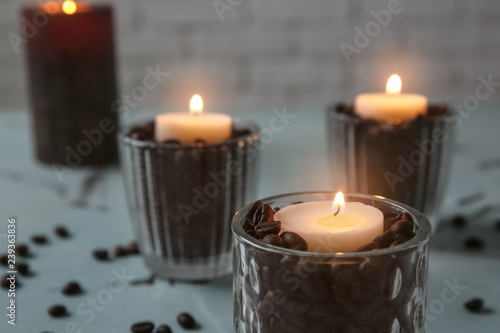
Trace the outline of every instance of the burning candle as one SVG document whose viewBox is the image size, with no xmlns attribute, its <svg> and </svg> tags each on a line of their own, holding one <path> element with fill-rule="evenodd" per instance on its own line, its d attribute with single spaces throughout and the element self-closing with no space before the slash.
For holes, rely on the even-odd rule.
<svg viewBox="0 0 500 333">
<path fill-rule="evenodd" d="M 203 101 L 200 95 L 195 95 L 191 98 L 190 105 L 190 112 L 165 113 L 157 116 L 155 122 L 155 137 L 156 141 L 161 142 L 168 140 L 177 140 L 184 144 L 191 144 L 197 140 L 202 140 L 208 143 L 215 143 L 223 141 L 231 137 L 232 129 L 232 120 L 230 116 L 224 114 L 203 112 Z"/>
<path fill-rule="evenodd" d="M 400 123 L 404 121 L 408 121 L 413 119 L 420 115 L 425 115 L 427 112 L 427 97 L 417 94 L 401 94 L 401 88 L 402 84 L 399 76 L 395 74 L 388 79 L 386 86 L 386 94 L 378 93 L 373 93 L 361 94 L 356 97 L 354 105 L 354 111 L 363 118 L 373 119 L 390 123 Z"/>
<path fill-rule="evenodd" d="M 284 207 L 274 215 L 274 219 L 281 221 L 282 231 L 295 232 L 305 239 L 309 247 L 309 251 L 333 253 L 338 252 L 350 252 L 361 246 L 371 242 L 376 237 L 383 232 L 383 214 L 379 209 L 359 202 L 345 202 L 342 192 L 338 192 L 333 203 L 326 201 L 313 201 Z"/>
</svg>

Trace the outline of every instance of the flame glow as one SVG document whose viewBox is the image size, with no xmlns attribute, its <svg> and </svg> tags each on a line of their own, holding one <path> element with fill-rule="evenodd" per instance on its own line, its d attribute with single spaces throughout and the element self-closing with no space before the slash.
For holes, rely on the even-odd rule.
<svg viewBox="0 0 500 333">
<path fill-rule="evenodd" d="M 77 10 L 77 6 L 75 2 L 71 0 L 65 0 L 62 6 L 63 13 L 70 15 L 74 14 Z"/>
<path fill-rule="evenodd" d="M 204 104 L 203 106 L 203 101 L 200 95 L 197 94 L 193 96 L 192 97 L 190 101 L 190 112 L 194 115 L 200 115 L 203 110 Z"/>
<path fill-rule="evenodd" d="M 389 78 L 386 85 L 386 93 L 389 94 L 399 94 L 401 91 L 402 83 L 401 79 L 398 74 L 394 74 L 389 77 Z"/>
<path fill-rule="evenodd" d="M 43 2 L 42 6 L 45 11 L 50 14 L 54 14 L 58 12 L 59 10 L 59 6 L 57 2 L 53 1 L 48 1 L 44 3 Z"/>
<path fill-rule="evenodd" d="M 334 216 L 340 215 L 344 213 L 345 209 L 345 203 L 344 196 L 342 192 L 338 192 L 335 197 L 332 206 L 332 212 Z"/>
</svg>

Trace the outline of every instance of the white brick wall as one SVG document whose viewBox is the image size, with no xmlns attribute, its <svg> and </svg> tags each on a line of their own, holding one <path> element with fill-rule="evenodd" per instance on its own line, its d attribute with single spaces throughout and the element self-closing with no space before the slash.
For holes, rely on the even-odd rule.
<svg viewBox="0 0 500 333">
<path fill-rule="evenodd" d="M 404 90 L 425 93 L 432 99 L 455 102 L 474 91 L 477 75 L 493 73 L 500 81 L 500 0 L 401 0 L 402 12 L 392 16 L 390 24 L 371 40 L 370 44 L 352 57 L 351 64 L 345 60 L 339 46 L 341 42 L 353 43 L 355 26 L 362 28 L 373 19 L 369 11 L 387 9 L 387 0 L 244 0 L 231 11 L 224 13 L 224 21 L 220 20 L 211 0 L 111 0 L 115 10 L 120 90 L 126 93 L 135 85 L 141 83 L 145 67 L 161 63 L 164 70 L 171 73 L 162 88 L 152 93 L 140 107 L 149 108 L 161 104 L 168 108 L 185 109 L 190 95 L 197 92 L 204 95 L 207 106 L 228 111 L 232 108 L 270 108 L 280 106 L 306 108 L 320 108 L 331 102 L 352 100 L 357 93 L 370 90 L 382 90 L 387 77 L 394 72 L 402 74 Z M 24 54 L 15 54 L 6 37 L 7 33 L 19 31 L 19 12 L 22 4 L 37 2 L 25 0 L 1 0 L 0 5 L 0 109 L 26 108 L 28 104 L 26 95 Z M 487 103 L 500 103 L 500 96 L 497 92 Z M 240 0 L 219 0 L 224 3 L 236 3 Z"/>
</svg>

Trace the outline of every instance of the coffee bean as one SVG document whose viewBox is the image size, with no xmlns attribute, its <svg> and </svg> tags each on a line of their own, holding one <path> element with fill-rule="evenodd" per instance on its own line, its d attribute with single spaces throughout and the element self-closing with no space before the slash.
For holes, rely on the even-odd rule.
<svg viewBox="0 0 500 333">
<path fill-rule="evenodd" d="M 292 232 L 284 232 L 280 235 L 282 239 L 285 246 L 285 247 L 290 248 L 301 251 L 307 251 L 308 247 L 307 243 L 301 236 L 296 233 Z"/>
<path fill-rule="evenodd" d="M 280 207 L 274 207 L 273 209 L 273 213 L 276 214 L 280 209 Z"/>
<path fill-rule="evenodd" d="M 78 283 L 74 281 L 70 281 L 72 282 L 68 282 L 62 289 L 62 293 L 66 295 L 74 295 L 81 294 L 83 291 Z"/>
<path fill-rule="evenodd" d="M 303 203 L 305 201 L 296 201 L 291 204 L 294 205 L 295 205 Z"/>
<path fill-rule="evenodd" d="M 469 237 L 465 240 L 464 244 L 466 248 L 477 250 L 484 248 L 485 244 L 483 240 L 482 239 L 478 237 L 472 236 L 473 237 Z"/>
<path fill-rule="evenodd" d="M 386 248 L 387 247 L 393 242 L 396 240 L 396 233 L 390 230 L 381 234 L 372 241 L 380 244 L 382 248 Z"/>
<path fill-rule="evenodd" d="M 128 247 L 128 253 L 131 254 L 139 254 L 140 252 L 139 247 L 137 243 L 137 242 L 134 241 L 130 243 Z"/>
<path fill-rule="evenodd" d="M 272 207 L 266 204 L 265 204 L 261 207 L 260 214 L 260 218 L 258 221 L 258 223 L 266 222 L 274 220 L 273 219 L 274 213 Z"/>
<path fill-rule="evenodd" d="M 22 275 L 30 275 L 29 271 L 29 267 L 28 264 L 24 263 L 17 263 L 16 266 L 16 270 Z"/>
<path fill-rule="evenodd" d="M 188 329 L 192 329 L 197 327 L 197 324 L 193 317 L 188 313 L 182 313 L 178 315 L 177 320 L 180 325 L 184 328 Z"/>
<path fill-rule="evenodd" d="M 154 324 L 151 322 L 138 322 L 140 323 L 136 323 L 131 326 L 131 331 L 134 333 L 150 333 L 152 332 L 154 328 Z"/>
<path fill-rule="evenodd" d="M 395 217 L 391 217 L 384 220 L 384 231 L 386 231 L 390 229 L 394 223 L 398 221 L 399 220 Z"/>
<path fill-rule="evenodd" d="M 397 222 L 388 230 L 390 230 L 398 234 L 405 235 L 405 236 L 413 232 L 413 229 L 414 225 L 410 222 L 406 220 L 401 220 Z"/>
<path fill-rule="evenodd" d="M 1 286 L 6 289 L 10 289 L 11 283 L 12 280 L 10 279 L 11 275 L 9 274 L 5 274 L 2 278 L 0 284 L 1 282 Z M 17 278 L 16 277 L 14 284 L 14 286 L 16 289 L 20 287 L 20 283 L 19 283 Z"/>
<path fill-rule="evenodd" d="M 451 221 L 453 226 L 457 228 L 462 228 L 466 226 L 468 222 L 466 217 L 461 215 L 457 216 L 455 216 Z"/>
<path fill-rule="evenodd" d="M 479 298 L 475 298 L 470 300 L 465 303 L 465 306 L 470 312 L 477 313 L 481 312 L 484 308 L 484 303 L 483 299 Z"/>
<path fill-rule="evenodd" d="M 298 314 L 298 315 L 307 313 L 309 309 L 310 305 L 306 298 L 298 295 L 294 293 L 292 294 L 287 295 L 284 302 L 280 303 L 282 308 L 286 311 L 293 314 Z"/>
<path fill-rule="evenodd" d="M 137 140 L 146 141 L 152 138 L 152 133 L 146 129 L 144 128 L 138 127 L 134 127 L 129 131 L 128 136 L 133 139 Z"/>
<path fill-rule="evenodd" d="M 117 257 L 126 256 L 128 254 L 127 250 L 123 247 L 119 245 L 117 245 L 114 249 L 114 255 Z"/>
<path fill-rule="evenodd" d="M 405 212 L 401 212 L 403 213 L 400 213 L 395 217 L 399 220 L 407 220 L 411 222 L 412 222 L 412 219 L 410 214 Z"/>
<path fill-rule="evenodd" d="M 165 325 L 161 325 L 161 327 L 160 325 L 156 331 L 156 333 L 172 333 L 172 331 L 169 326 Z"/>
<path fill-rule="evenodd" d="M 68 231 L 65 226 L 56 226 L 54 230 L 55 234 L 62 238 L 68 238 L 70 237 L 70 233 Z"/>
<path fill-rule="evenodd" d="M 24 244 L 18 244 L 20 245 L 16 245 L 16 251 L 21 257 L 25 257 L 29 256 L 29 249 L 28 245 Z"/>
<path fill-rule="evenodd" d="M 31 238 L 32 241 L 36 244 L 44 244 L 48 243 L 48 241 L 45 235 L 39 234 L 37 235 L 33 235 Z"/>
<path fill-rule="evenodd" d="M 93 256 L 97 259 L 103 261 L 108 260 L 108 251 L 105 249 L 97 249 L 93 251 Z"/>
<path fill-rule="evenodd" d="M 351 284 L 356 278 L 357 280 L 357 274 L 354 270 L 349 267 L 345 265 L 339 264 L 334 264 L 331 268 L 331 273 L 333 274 L 334 280 L 334 284 L 339 286 L 343 286 Z"/>
<path fill-rule="evenodd" d="M 405 236 L 409 239 L 411 239 L 415 237 L 416 236 L 415 232 L 412 232 L 407 235 Z"/>
<path fill-rule="evenodd" d="M 496 229 L 499 230 L 500 230 L 500 220 L 496 222 Z"/>
<path fill-rule="evenodd" d="M 256 212 L 264 205 L 262 201 L 259 200 L 255 202 L 254 203 L 248 212 L 247 211 L 246 218 L 250 218 L 248 219 L 253 220 L 253 218 Z"/>
<path fill-rule="evenodd" d="M 281 247 L 285 247 L 285 246 L 281 237 L 275 234 L 267 234 L 261 241 L 267 244 L 276 246 Z"/>
<path fill-rule="evenodd" d="M 258 237 L 263 237 L 269 234 L 279 234 L 279 233 L 281 229 L 281 222 L 279 221 L 268 221 L 266 222 L 262 222 L 256 225 L 255 227 L 255 231 Z"/>
<path fill-rule="evenodd" d="M 6 254 L 4 254 L 0 256 L 0 264 L 3 266 L 7 266 L 8 264 L 8 255 Z"/>
<path fill-rule="evenodd" d="M 68 313 L 64 305 L 53 305 L 48 309 L 48 313 L 51 317 L 58 318 L 68 316 Z"/>
<path fill-rule="evenodd" d="M 254 230 L 255 228 L 255 224 L 251 219 L 247 218 L 245 218 L 245 222 L 243 224 L 243 228 L 245 231 Z"/>
<path fill-rule="evenodd" d="M 301 281 L 300 286 L 301 290 L 306 297 L 313 300 L 317 301 L 321 301 L 326 300 L 329 296 L 329 289 L 323 278 L 322 278 L 320 274 L 310 274 L 307 278 Z"/>
<path fill-rule="evenodd" d="M 381 247 L 380 243 L 376 242 L 372 242 L 361 246 L 354 250 L 353 252 L 357 252 L 370 251 L 378 249 L 382 248 Z"/>
</svg>

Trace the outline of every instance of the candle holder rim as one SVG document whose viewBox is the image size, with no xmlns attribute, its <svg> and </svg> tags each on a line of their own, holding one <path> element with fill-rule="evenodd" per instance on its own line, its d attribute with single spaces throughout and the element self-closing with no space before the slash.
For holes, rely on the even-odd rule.
<svg viewBox="0 0 500 333">
<path fill-rule="evenodd" d="M 368 199 L 383 200 L 383 201 L 407 211 L 414 219 L 418 219 L 419 228 L 416 236 L 406 242 L 392 247 L 370 251 L 366 251 L 342 253 L 329 253 L 294 250 L 267 244 L 260 241 L 248 234 L 243 228 L 238 215 L 244 211 L 248 211 L 253 203 L 247 205 L 238 210 L 233 218 L 231 225 L 233 236 L 238 238 L 239 240 L 262 250 L 285 255 L 293 255 L 301 257 L 305 257 L 323 259 L 350 259 L 364 257 L 376 257 L 393 254 L 414 249 L 414 248 L 423 246 L 430 237 L 432 228 L 429 220 L 424 214 L 414 208 L 399 202 L 375 195 L 359 193 L 343 193 L 347 198 L 352 197 L 358 197 Z M 332 199 L 336 192 L 330 191 L 307 191 L 303 192 L 295 192 L 277 195 L 260 199 L 265 203 L 275 200 L 298 195 L 329 195 Z"/>
<path fill-rule="evenodd" d="M 331 104 L 326 107 L 326 113 L 328 117 L 337 117 L 343 120 L 348 120 L 352 121 L 356 124 L 368 121 L 375 123 L 383 123 L 382 121 L 375 119 L 364 119 L 358 116 L 354 116 L 351 114 L 343 113 L 338 111 L 339 105 L 349 106 L 353 107 L 354 103 L 334 103 L 336 104 Z M 412 122 L 417 120 L 422 121 L 427 123 L 431 123 L 443 120 L 451 114 L 456 113 L 456 110 L 450 104 L 446 103 L 429 103 L 428 106 L 436 106 L 441 105 L 446 108 L 446 112 L 440 115 L 436 115 L 431 117 L 419 117 L 396 124 L 389 124 L 392 126 L 401 126 Z"/>
<path fill-rule="evenodd" d="M 154 119 L 146 120 L 124 126 L 117 134 L 119 140 L 128 145 L 144 148 L 157 148 L 177 150 L 190 150 L 196 148 L 207 148 L 224 146 L 239 142 L 248 138 L 252 138 L 252 141 L 258 141 L 260 138 L 260 127 L 255 122 L 239 117 L 232 117 L 233 121 L 233 126 L 236 125 L 247 128 L 250 132 L 240 136 L 213 143 L 204 143 L 200 145 L 195 143 L 174 145 L 167 143 L 144 141 L 131 138 L 127 134 L 130 130 L 139 124 L 145 124 L 152 121 L 154 122 Z"/>
</svg>

